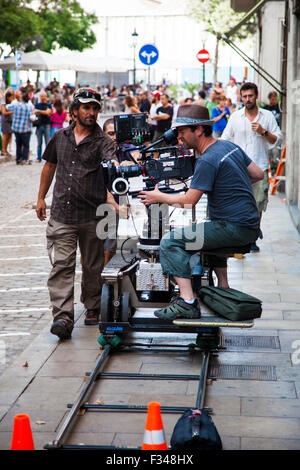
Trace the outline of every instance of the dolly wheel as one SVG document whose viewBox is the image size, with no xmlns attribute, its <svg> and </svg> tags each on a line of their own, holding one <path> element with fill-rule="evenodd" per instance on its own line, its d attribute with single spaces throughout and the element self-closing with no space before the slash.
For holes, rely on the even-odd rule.
<svg viewBox="0 0 300 470">
<path fill-rule="evenodd" d="M 130 301 L 130 293 L 128 292 L 124 292 L 122 295 L 121 299 L 120 310 L 120 314 L 121 322 L 128 322 L 131 312 Z"/>
<path fill-rule="evenodd" d="M 113 320 L 113 312 L 112 305 L 113 297 L 112 286 L 108 285 L 109 284 L 104 284 L 102 287 L 101 300 L 100 309 L 101 319 L 101 323 L 112 322 Z"/>
</svg>

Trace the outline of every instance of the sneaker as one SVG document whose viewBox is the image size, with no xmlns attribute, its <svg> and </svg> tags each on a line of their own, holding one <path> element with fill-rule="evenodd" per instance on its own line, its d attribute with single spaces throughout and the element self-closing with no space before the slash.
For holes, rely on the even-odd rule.
<svg viewBox="0 0 300 470">
<path fill-rule="evenodd" d="M 166 320 L 173 320 L 177 318 L 200 318 L 201 316 L 200 306 L 197 299 L 191 304 L 187 303 L 180 297 L 176 297 L 171 303 L 168 307 L 154 311 L 154 315 L 159 318 Z"/>
<path fill-rule="evenodd" d="M 51 327 L 50 332 L 55 335 L 56 335 L 61 339 L 70 339 L 71 337 L 71 332 L 69 327 L 68 329 L 68 325 L 66 320 L 59 319 L 55 321 L 54 321 Z"/>
<path fill-rule="evenodd" d="M 84 323 L 86 325 L 96 325 L 99 323 L 99 319 L 100 309 L 87 309 L 85 318 Z"/>
<path fill-rule="evenodd" d="M 256 244 L 255 242 L 251 244 L 250 248 L 250 252 L 259 252 L 260 250 L 260 249 Z"/>
</svg>

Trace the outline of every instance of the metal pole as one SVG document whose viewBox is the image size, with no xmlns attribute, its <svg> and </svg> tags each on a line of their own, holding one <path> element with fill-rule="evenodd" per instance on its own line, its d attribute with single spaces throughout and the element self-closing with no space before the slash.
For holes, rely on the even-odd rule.
<svg viewBox="0 0 300 470">
<path fill-rule="evenodd" d="M 196 408 L 201 410 L 204 406 L 205 394 L 206 384 L 208 372 L 210 353 L 209 351 L 205 351 L 203 355 L 203 361 L 201 369 L 199 384 L 196 403 Z"/>
<path fill-rule="evenodd" d="M 202 83 L 203 81 L 202 87 L 204 91 L 205 79 L 205 63 L 203 63 L 202 66 Z"/>
</svg>

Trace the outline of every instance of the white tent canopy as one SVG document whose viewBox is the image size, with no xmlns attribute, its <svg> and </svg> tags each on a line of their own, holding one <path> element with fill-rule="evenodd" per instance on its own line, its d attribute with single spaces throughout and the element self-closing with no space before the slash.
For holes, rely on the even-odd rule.
<svg viewBox="0 0 300 470">
<path fill-rule="evenodd" d="M 99 58 L 78 52 L 71 52 L 63 56 L 50 54 L 39 50 L 31 52 L 22 54 L 22 66 L 17 68 L 20 70 L 51 71 L 64 70 L 72 70 L 76 72 L 88 72 L 92 73 L 103 72 L 127 72 L 132 66 L 131 60 L 108 57 Z M 13 70 L 17 69 L 14 55 L 0 62 L 0 69 Z"/>
<path fill-rule="evenodd" d="M 16 70 L 14 69 L 23 70 L 30 70 L 40 71 L 61 70 L 61 63 L 56 63 L 55 58 L 49 53 L 40 50 L 36 50 L 28 53 L 22 53 L 22 65 L 17 68 L 15 61 L 15 56 L 11 56 L 0 62 L 0 68 L 7 70 Z"/>
</svg>

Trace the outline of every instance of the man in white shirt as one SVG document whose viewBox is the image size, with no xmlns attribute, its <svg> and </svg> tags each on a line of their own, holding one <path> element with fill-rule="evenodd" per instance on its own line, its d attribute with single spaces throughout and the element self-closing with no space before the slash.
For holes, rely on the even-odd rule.
<svg viewBox="0 0 300 470">
<path fill-rule="evenodd" d="M 269 164 L 268 155 L 268 151 L 276 145 L 282 137 L 281 131 L 273 114 L 269 111 L 258 107 L 256 103 L 258 96 L 258 90 L 256 84 L 248 82 L 240 88 L 240 93 L 244 106 L 231 115 L 221 138 L 225 140 L 229 140 L 240 146 L 245 152 L 264 172 L 264 179 L 252 185 L 253 191 L 261 218 L 263 211 L 266 211 L 268 200 L 269 183 L 268 178 L 268 170 Z M 259 251 L 259 247 L 254 243 L 251 251 Z"/>
<path fill-rule="evenodd" d="M 236 107 L 239 107 L 240 103 L 240 92 L 236 84 L 236 80 L 232 77 L 231 78 L 229 84 L 227 87 L 226 92 L 226 97 L 231 99 L 232 104 Z"/>
</svg>

